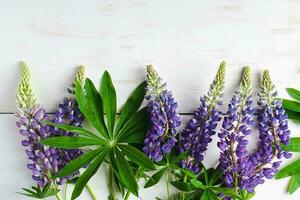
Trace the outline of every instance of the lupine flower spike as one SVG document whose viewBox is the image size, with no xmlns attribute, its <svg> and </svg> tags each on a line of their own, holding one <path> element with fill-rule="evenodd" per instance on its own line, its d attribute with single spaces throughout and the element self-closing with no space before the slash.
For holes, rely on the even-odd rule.
<svg viewBox="0 0 300 200">
<path fill-rule="evenodd" d="M 29 164 L 27 166 L 28 169 L 32 171 L 32 177 L 34 181 L 36 181 L 39 187 L 42 188 L 52 183 L 51 175 L 58 172 L 58 167 L 59 163 L 58 161 L 59 155 L 58 151 L 54 148 L 44 146 L 38 143 L 40 140 L 51 136 L 50 128 L 48 125 L 44 125 L 41 121 L 45 120 L 49 120 L 49 116 L 45 112 L 42 106 L 37 103 L 31 88 L 30 81 L 30 75 L 28 67 L 23 61 L 21 65 L 22 70 L 21 81 L 18 91 L 17 97 L 18 109 L 16 115 L 18 118 L 17 126 L 19 129 L 19 133 L 25 138 L 22 140 L 22 144 L 26 149 L 26 153 L 29 160 Z"/>
<path fill-rule="evenodd" d="M 249 182 L 248 180 L 251 175 L 252 171 L 252 165 L 248 158 L 247 148 L 248 140 L 245 138 L 251 133 L 250 126 L 254 125 L 253 117 L 255 110 L 253 106 L 252 93 L 252 89 L 250 79 L 250 67 L 245 67 L 243 71 L 242 78 L 239 91 L 235 93 L 230 102 L 228 106 L 228 110 L 224 118 L 222 126 L 221 131 L 218 135 L 221 141 L 217 143 L 221 151 L 219 162 L 220 160 L 220 167 L 223 172 L 223 184 L 230 188 L 234 188 L 238 191 L 240 189 L 249 189 Z"/>
<path fill-rule="evenodd" d="M 177 111 L 178 104 L 177 104 L 172 96 L 172 93 L 166 89 L 166 83 L 163 83 L 162 80 L 152 66 L 148 64 L 147 69 L 147 94 L 146 98 L 148 101 L 148 110 L 151 115 L 151 119 L 152 127 L 149 132 L 148 132 L 144 141 L 145 145 L 143 149 L 147 156 L 151 159 L 157 162 L 162 161 L 164 154 L 169 154 L 177 142 L 176 137 L 177 132 L 176 128 L 181 124 L 179 114 Z"/>
<path fill-rule="evenodd" d="M 255 168 L 250 179 L 251 181 L 250 186 L 250 190 L 255 188 L 258 184 L 262 184 L 264 182 L 264 178 L 271 179 L 278 171 L 283 157 L 287 159 L 291 157 L 292 153 L 282 150 L 281 145 L 286 145 L 290 143 L 290 131 L 288 128 L 288 124 L 287 115 L 282 105 L 282 101 L 276 98 L 277 92 L 270 78 L 269 71 L 265 70 L 263 73 L 263 77 L 261 86 L 261 90 L 259 93 L 259 97 L 258 106 L 259 104 L 258 117 L 257 117 L 259 124 L 259 142 L 257 150 L 254 154 L 250 156 L 250 159 Z"/>
<path fill-rule="evenodd" d="M 41 122 L 50 119 L 41 105 L 37 104 L 36 99 L 32 91 L 30 83 L 30 75 L 28 67 L 23 61 L 21 64 L 22 69 L 21 82 L 19 87 L 17 96 L 18 110 L 16 114 L 18 118 L 17 126 L 21 135 L 25 137 L 22 141 L 22 145 L 26 147 L 26 153 L 30 163 L 26 167 L 32 171 L 32 179 L 37 182 L 39 188 L 49 187 L 49 185 L 59 185 L 65 182 L 66 178 L 72 178 L 72 176 L 64 178 L 51 179 L 52 175 L 56 174 L 61 169 L 71 160 L 82 154 L 81 150 L 64 150 L 45 146 L 39 143 L 40 140 L 53 136 L 62 135 L 72 135 L 72 133 L 68 133 L 51 127 Z M 77 103 L 72 95 L 70 97 L 65 99 L 63 103 L 59 105 L 59 108 L 53 121 L 76 126 L 80 126 L 83 120 L 82 114 L 79 111 Z M 77 81 L 83 81 L 83 68 L 81 67 L 77 75 Z"/>
<path fill-rule="evenodd" d="M 211 137 L 216 133 L 215 131 L 217 124 L 221 119 L 221 112 L 219 109 L 218 105 L 222 104 L 220 99 L 224 85 L 225 67 L 225 62 L 221 62 L 219 69 L 213 82 L 210 87 L 208 94 L 200 98 L 200 105 L 194 113 L 193 118 L 189 120 L 187 127 L 182 131 L 179 144 L 181 153 L 188 151 L 189 155 L 187 159 L 183 160 L 181 164 L 183 168 L 189 169 L 189 170 L 197 174 L 200 170 L 200 164 L 204 158 L 204 154 L 207 149 L 208 144 L 212 141 Z"/>
<path fill-rule="evenodd" d="M 67 125 L 81 127 L 81 126 L 83 122 L 83 116 L 79 109 L 79 107 L 74 95 L 75 94 L 74 90 L 75 86 L 75 84 L 77 81 L 82 85 L 84 85 L 85 78 L 84 74 L 85 70 L 83 66 L 80 66 L 76 75 L 75 81 L 74 82 L 68 90 L 69 96 L 64 98 L 63 102 L 59 103 L 58 109 L 55 114 L 55 118 L 53 120 L 54 123 Z M 60 158 L 59 169 L 61 169 L 68 163 L 83 154 L 83 151 L 79 149 L 57 149 L 60 153 Z M 63 130 L 56 127 L 51 127 L 51 130 L 52 136 L 74 136 L 74 133 L 70 132 L 63 131 Z M 71 179 L 75 174 L 79 174 L 78 170 L 77 172 L 67 178 L 67 179 Z M 66 177 L 62 179 L 60 184 L 62 184 L 65 180 L 66 182 Z"/>
</svg>

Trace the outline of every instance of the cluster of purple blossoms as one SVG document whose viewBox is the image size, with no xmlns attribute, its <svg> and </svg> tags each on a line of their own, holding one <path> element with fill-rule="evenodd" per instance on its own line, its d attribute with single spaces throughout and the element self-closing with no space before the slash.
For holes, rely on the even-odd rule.
<svg viewBox="0 0 300 200">
<path fill-rule="evenodd" d="M 44 109 L 40 105 L 36 105 L 31 107 L 26 110 L 18 110 L 17 115 L 19 119 L 17 123 L 17 127 L 19 128 L 19 133 L 26 138 L 22 140 L 22 144 L 26 149 L 26 154 L 30 162 L 27 166 L 28 169 L 32 171 L 32 176 L 33 180 L 37 182 L 39 186 L 43 188 L 47 184 L 51 183 L 51 174 L 57 173 L 59 169 L 59 158 L 60 156 L 58 150 L 55 148 L 49 147 L 39 144 L 39 140 L 47 138 L 51 136 L 50 126 L 42 124 L 42 120 L 49 120 L 49 116 L 46 114 Z M 62 180 L 58 179 L 57 181 L 58 183 Z"/>
<path fill-rule="evenodd" d="M 250 160 L 255 167 L 256 165 L 255 171 L 252 175 L 251 179 L 251 183 L 252 189 L 259 184 L 261 184 L 264 182 L 264 178 L 271 179 L 278 171 L 281 164 L 283 158 L 289 159 L 292 155 L 291 153 L 283 150 L 281 145 L 288 145 L 290 142 L 290 131 L 288 128 L 288 124 L 287 115 L 282 105 L 281 100 L 276 99 L 277 93 L 273 84 L 270 78 L 269 72 L 266 69 L 263 74 L 262 86 L 259 95 L 259 99 L 258 104 L 259 106 L 257 119 L 259 123 L 258 127 L 259 131 L 259 142 L 257 150 L 250 156 Z"/>
<path fill-rule="evenodd" d="M 76 149 L 72 150 L 65 150 L 46 146 L 39 143 L 40 140 L 45 139 L 49 137 L 61 135 L 73 135 L 73 133 L 68 133 L 45 124 L 41 121 L 47 120 L 51 120 L 41 105 L 36 104 L 36 100 L 32 92 L 30 84 L 30 76 L 28 68 L 26 64 L 22 62 L 22 74 L 21 81 L 18 92 L 17 99 L 19 109 L 16 115 L 18 117 L 17 126 L 21 135 L 22 135 L 26 138 L 22 140 L 22 145 L 26 147 L 26 153 L 30 162 L 26 167 L 32 171 L 32 178 L 37 182 L 38 186 L 42 188 L 49 184 L 54 183 L 59 185 L 64 183 L 68 179 L 74 177 L 72 176 L 61 178 L 57 178 L 55 181 L 51 180 L 51 176 L 57 173 L 61 169 L 70 161 L 76 158 L 82 154 L 81 150 Z M 76 101 L 73 96 L 65 99 L 63 103 L 59 105 L 59 109 L 56 113 L 55 117 L 52 121 L 69 125 L 78 126 L 82 125 L 83 118 L 80 112 Z M 78 73 L 82 73 L 82 67 Z"/>
<path fill-rule="evenodd" d="M 240 87 L 240 91 L 235 94 L 231 100 L 228 106 L 228 110 L 224 118 L 221 131 L 218 135 L 220 139 L 218 146 L 221 151 L 219 162 L 220 160 L 220 167 L 223 172 L 223 184 L 229 188 L 233 188 L 237 187 L 243 190 L 248 188 L 249 178 L 253 170 L 253 166 L 249 159 L 247 149 L 247 144 L 249 143 L 246 137 L 251 133 L 251 128 L 254 124 L 253 116 L 255 112 L 251 92 L 252 94 L 252 90 L 250 82 L 250 71 L 249 67 L 245 67 L 243 71 L 242 80 Z"/>
<path fill-rule="evenodd" d="M 207 96 L 200 98 L 200 105 L 194 113 L 193 118 L 189 120 L 186 128 L 182 132 L 180 136 L 179 147 L 180 154 L 187 151 L 189 152 L 188 158 L 181 161 L 181 166 L 197 174 L 200 170 L 200 164 L 204 159 L 204 153 L 206 152 L 208 144 L 212 141 L 212 137 L 216 132 L 217 123 L 221 120 L 221 111 L 217 109 L 217 105 L 220 105 L 219 97 L 222 95 L 222 90 L 224 86 L 225 66 L 225 62 L 222 62 L 220 66 L 216 76 L 211 86 Z"/>
<path fill-rule="evenodd" d="M 54 123 L 67 125 L 81 127 L 82 124 L 84 119 L 82 113 L 80 112 L 78 104 L 76 100 L 73 96 L 69 96 L 71 97 L 65 97 L 62 103 L 59 104 L 59 107 L 55 114 L 55 118 L 52 120 Z M 60 156 L 60 164 L 59 169 L 61 169 L 67 164 L 71 161 L 77 158 L 83 154 L 83 151 L 80 149 L 58 149 Z M 67 132 L 63 130 L 56 127 L 51 127 L 51 136 L 74 136 L 75 134 L 71 132 Z M 80 173 L 76 172 L 67 178 L 71 178 L 75 175 Z"/>
<path fill-rule="evenodd" d="M 289 132 L 287 124 L 287 117 L 282 106 L 280 101 L 275 99 L 276 93 L 275 88 L 270 79 L 268 71 L 264 72 L 262 84 L 262 89 L 260 93 L 258 121 L 259 137 L 260 139 L 257 150 L 252 154 L 247 153 L 247 147 L 248 141 L 245 137 L 251 133 L 250 126 L 254 125 L 253 117 L 255 110 L 253 107 L 250 82 L 250 72 L 249 67 L 244 67 L 243 76 L 240 90 L 232 99 L 229 105 L 227 114 L 224 118 L 221 132 L 218 135 L 220 139 L 218 146 L 221 150 L 220 159 L 220 166 L 223 173 L 223 184 L 230 188 L 234 188 L 238 191 L 246 190 L 247 192 L 252 193 L 257 185 L 264 183 L 264 178 L 271 179 L 278 170 L 280 166 L 282 156 L 288 158 L 292 155 L 288 152 L 284 152 L 281 148 L 281 144 L 285 145 L 289 143 Z M 275 143 L 276 149 L 272 148 Z M 228 196 L 224 199 L 231 199 Z"/>
<path fill-rule="evenodd" d="M 144 146 L 143 150 L 149 158 L 157 162 L 162 160 L 164 154 L 169 154 L 175 145 L 177 141 L 176 136 L 177 132 L 176 129 L 181 123 L 179 115 L 177 111 L 176 112 L 178 105 L 172 96 L 171 92 L 166 90 L 166 84 L 162 83 L 162 79 L 158 75 L 151 65 L 147 65 L 147 88 L 148 95 L 145 97 L 148 101 L 148 111 L 151 116 L 151 128 L 146 135 L 144 142 Z"/>
</svg>

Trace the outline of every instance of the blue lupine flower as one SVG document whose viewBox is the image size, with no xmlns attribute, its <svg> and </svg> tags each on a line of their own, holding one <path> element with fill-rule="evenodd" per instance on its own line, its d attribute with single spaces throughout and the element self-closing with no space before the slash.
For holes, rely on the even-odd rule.
<svg viewBox="0 0 300 200">
<path fill-rule="evenodd" d="M 162 83 L 162 79 L 158 75 L 151 65 L 147 65 L 147 94 L 146 98 L 148 101 L 148 112 L 150 113 L 152 126 L 148 133 L 146 135 L 144 142 L 145 145 L 143 149 L 147 156 L 151 159 L 157 162 L 162 160 L 164 154 L 169 154 L 175 145 L 177 141 L 176 136 L 177 132 L 176 129 L 181 123 L 179 115 L 177 111 L 178 104 L 177 104 L 172 96 L 172 93 L 166 89 L 166 83 Z"/>
<path fill-rule="evenodd" d="M 194 113 L 193 118 L 189 120 L 187 127 L 183 130 L 180 136 L 180 140 L 179 144 L 180 148 L 180 153 L 188 151 L 190 156 L 186 159 L 181 162 L 181 166 L 190 170 L 195 173 L 198 173 L 200 170 L 200 164 L 204 158 L 204 154 L 207 149 L 208 144 L 212 141 L 211 137 L 216 133 L 215 131 L 217 124 L 221 119 L 221 112 L 218 107 L 221 103 L 219 99 L 222 95 L 222 90 L 224 86 L 225 66 L 225 62 L 222 62 L 217 73 L 216 77 L 211 85 L 209 90 L 208 95 L 200 98 L 200 105 Z"/>
<path fill-rule="evenodd" d="M 25 137 L 22 141 L 22 145 L 26 147 L 26 154 L 29 160 L 29 164 L 26 167 L 32 171 L 32 179 L 37 182 L 38 186 L 42 188 L 52 183 L 51 176 L 57 173 L 61 169 L 70 161 L 82 154 L 81 150 L 73 149 L 75 150 L 65 150 L 46 146 L 39 143 L 40 140 L 45 139 L 49 137 L 61 135 L 72 135 L 72 133 L 67 133 L 63 131 L 55 129 L 41 122 L 45 120 L 50 120 L 50 117 L 46 113 L 44 108 L 36 103 L 36 99 L 32 91 L 30 83 L 30 75 L 29 70 L 26 64 L 22 62 L 22 73 L 21 82 L 19 87 L 17 97 L 18 109 L 16 116 L 18 117 L 17 126 L 21 135 Z M 78 106 L 73 96 L 64 100 L 64 103 L 59 105 L 59 108 L 55 116 L 54 122 L 64 123 L 64 124 L 80 126 L 83 120 L 82 114 L 79 112 Z M 71 176 L 64 178 L 58 178 L 53 181 L 57 184 L 61 184 L 64 183 L 66 179 L 73 177 Z M 82 77 L 83 68 L 81 68 L 76 77 Z"/>
</svg>

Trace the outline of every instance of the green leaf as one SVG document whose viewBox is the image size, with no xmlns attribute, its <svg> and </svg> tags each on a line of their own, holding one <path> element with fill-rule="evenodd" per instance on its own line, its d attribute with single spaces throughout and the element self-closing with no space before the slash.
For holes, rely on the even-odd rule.
<svg viewBox="0 0 300 200">
<path fill-rule="evenodd" d="M 86 97 L 89 109 L 91 110 L 97 120 L 98 126 L 100 133 L 105 134 L 107 137 L 108 135 L 107 130 L 105 125 L 103 109 L 103 104 L 101 96 L 99 93 L 91 80 L 87 78 L 85 82 L 85 86 Z"/>
<path fill-rule="evenodd" d="M 101 148 L 88 152 L 81 156 L 71 161 L 52 178 L 57 178 L 64 177 L 73 173 L 81 168 L 86 165 L 93 161 L 98 155 L 104 152 L 104 148 Z"/>
<path fill-rule="evenodd" d="M 283 99 L 283 107 L 286 109 L 296 112 L 300 112 L 300 103 L 298 103 L 298 102 L 286 99 Z"/>
<path fill-rule="evenodd" d="M 235 193 L 234 189 L 223 187 L 211 187 L 211 188 L 214 192 L 221 193 L 227 196 L 235 198 L 241 200 L 243 200 L 239 195 Z"/>
<path fill-rule="evenodd" d="M 215 192 L 209 189 L 207 191 L 209 199 L 210 200 L 219 200 L 219 196 L 215 193 L 213 193 Z"/>
<path fill-rule="evenodd" d="M 102 139 L 96 135 L 88 130 L 84 129 L 79 127 L 66 125 L 62 124 L 57 124 L 50 121 L 42 121 L 42 122 L 51 126 L 59 128 L 65 131 L 66 131 L 78 134 L 82 136 L 83 136 L 96 139 Z"/>
<path fill-rule="evenodd" d="M 174 181 L 170 183 L 179 190 L 181 191 L 188 192 L 193 191 L 195 189 L 191 183 L 184 182 L 178 181 Z"/>
<path fill-rule="evenodd" d="M 117 167 L 121 180 L 128 189 L 131 192 L 135 195 L 138 196 L 138 186 L 135 178 L 131 167 L 128 162 L 125 158 L 123 154 L 117 149 L 115 150 L 116 158 L 116 163 Z"/>
<path fill-rule="evenodd" d="M 208 190 L 204 190 L 204 191 L 201 196 L 200 200 L 211 200 L 209 197 L 209 196 L 208 192 L 209 194 Z"/>
<path fill-rule="evenodd" d="M 154 164 L 146 155 L 136 148 L 132 146 L 128 145 L 118 145 L 118 146 L 122 151 L 128 159 L 134 162 L 145 169 L 151 170 L 155 170 L 155 168 Z"/>
<path fill-rule="evenodd" d="M 206 186 L 202 183 L 202 182 L 195 179 L 192 179 L 191 182 L 192 185 L 197 188 L 201 189 L 205 189 L 208 187 Z"/>
<path fill-rule="evenodd" d="M 105 71 L 102 77 L 102 79 L 100 93 L 103 99 L 104 110 L 106 114 L 107 118 L 107 125 L 110 135 L 114 134 L 113 133 L 114 124 L 116 115 L 117 100 L 116 99 L 116 92 L 111 79 L 110 74 L 106 71 Z"/>
<path fill-rule="evenodd" d="M 121 110 L 121 114 L 118 121 L 116 128 L 116 133 L 122 128 L 126 121 L 127 121 L 137 112 L 141 105 L 144 99 L 146 92 L 145 88 L 147 85 L 146 81 L 144 81 L 134 90 L 130 97 L 129 97 Z"/>
<path fill-rule="evenodd" d="M 108 152 L 104 152 L 100 154 L 99 154 L 91 164 L 84 172 L 79 178 L 77 181 L 75 186 L 73 190 L 71 199 L 73 200 L 80 196 L 81 193 L 88 182 L 92 176 L 96 173 L 104 159 L 107 153 Z"/>
<path fill-rule="evenodd" d="M 300 186 L 300 173 L 297 174 L 292 176 L 289 182 L 288 189 L 289 194 L 291 194 L 295 192 Z"/>
<path fill-rule="evenodd" d="M 93 110 L 94 107 L 91 105 L 90 104 L 91 99 L 88 100 L 86 97 L 80 82 L 77 81 L 76 84 L 76 89 L 75 93 L 76 99 L 78 103 L 80 110 L 88 121 L 93 125 L 96 129 L 103 137 L 108 138 L 107 135 L 108 135 L 107 132 L 106 127 L 102 123 L 100 118 L 99 115 L 96 110 Z"/>
<path fill-rule="evenodd" d="M 297 123 L 300 123 L 300 113 L 289 110 L 286 109 L 285 111 L 288 116 L 288 119 L 292 120 Z"/>
<path fill-rule="evenodd" d="M 281 145 L 282 149 L 286 151 L 296 152 L 300 152 L 300 137 L 293 137 L 295 138 L 290 138 L 290 143 L 287 145 Z"/>
<path fill-rule="evenodd" d="M 292 88 L 286 88 L 286 90 L 291 97 L 299 101 L 300 101 L 300 91 L 296 89 Z"/>
<path fill-rule="evenodd" d="M 276 174 L 275 179 L 280 179 L 300 173 L 300 160 L 298 160 L 294 162 L 283 168 Z"/>
<path fill-rule="evenodd" d="M 57 137 L 53 137 L 45 139 L 40 141 L 41 144 L 46 145 L 47 145 L 59 148 L 70 149 L 75 149 L 88 146 L 98 145 L 102 145 L 107 144 L 102 142 L 104 141 L 94 139 L 76 136 L 59 136 Z"/>
<path fill-rule="evenodd" d="M 146 183 L 144 187 L 144 188 L 148 188 L 158 183 L 161 179 L 165 172 L 166 172 L 167 168 L 164 168 L 162 169 L 156 173 L 152 176 L 150 178 Z"/>
<path fill-rule="evenodd" d="M 211 176 L 210 177 L 208 182 L 209 186 L 213 186 L 218 180 L 222 175 L 222 173 L 219 167 L 218 167 L 216 168 L 215 168 Z"/>
<path fill-rule="evenodd" d="M 144 107 L 136 113 L 135 113 L 133 117 L 126 122 L 123 128 L 122 128 L 117 136 L 117 140 L 120 142 L 129 143 L 139 143 L 143 142 L 144 137 L 149 128 L 150 125 L 149 120 L 149 115 L 146 107 Z"/>
<path fill-rule="evenodd" d="M 173 163 L 177 163 L 186 158 L 187 158 L 188 154 L 189 156 L 189 151 L 186 151 L 180 154 L 173 160 L 175 162 Z"/>
<path fill-rule="evenodd" d="M 180 171 L 186 175 L 194 179 L 198 178 L 197 177 L 194 173 L 189 170 L 181 168 L 180 167 Z"/>
</svg>

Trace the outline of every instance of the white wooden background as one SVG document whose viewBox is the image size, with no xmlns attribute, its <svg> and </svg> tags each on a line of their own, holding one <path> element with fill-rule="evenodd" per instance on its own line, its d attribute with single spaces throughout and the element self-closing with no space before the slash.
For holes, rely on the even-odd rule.
<svg viewBox="0 0 300 200">
<path fill-rule="evenodd" d="M 286 96 L 285 87 L 300 87 L 300 0 L 192 0 L 188 1 L 170 0 L 159 1 L 133 0 L 88 0 L 84 1 L 76 0 L 14 0 L 8 1 L 0 0 L 0 107 L 0 160 L 0 200 L 20 200 L 25 198 L 14 193 L 23 187 L 32 185 L 30 173 L 25 169 L 26 161 L 15 124 L 15 93 L 19 79 L 19 60 L 25 60 L 30 65 L 33 79 L 33 87 L 41 104 L 45 105 L 49 113 L 53 112 L 56 106 L 61 100 L 75 73 L 76 65 L 85 64 L 88 76 L 97 83 L 102 72 L 106 69 L 110 71 L 117 89 L 120 105 L 136 85 L 145 78 L 145 64 L 153 64 L 159 73 L 168 83 L 180 105 L 180 112 L 191 113 L 198 103 L 199 97 L 206 92 L 220 62 L 225 59 L 228 64 L 226 77 L 225 102 L 227 102 L 233 91 L 237 89 L 241 68 L 245 65 L 251 66 L 254 87 L 257 92 L 259 76 L 264 68 L 269 69 L 281 96 Z M 269 181 L 257 189 L 257 196 L 253 199 L 294 200 L 300 198 L 300 190 L 291 197 L 285 193 L 287 179 L 280 181 Z M 105 168 L 92 179 L 93 186 L 101 200 L 106 199 L 107 191 Z M 141 192 L 141 199 L 152 200 L 155 196 L 166 197 L 164 183 Z M 206 163 L 213 165 L 219 157 L 215 141 L 209 147 Z M 300 126 L 290 124 L 294 136 L 299 135 Z M 80 199 L 85 200 L 89 197 L 85 194 Z M 257 143 L 254 135 L 252 143 Z M 187 120 L 189 116 L 185 116 L 183 120 Z M 296 154 L 293 159 L 300 158 Z"/>
</svg>

